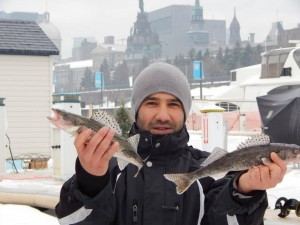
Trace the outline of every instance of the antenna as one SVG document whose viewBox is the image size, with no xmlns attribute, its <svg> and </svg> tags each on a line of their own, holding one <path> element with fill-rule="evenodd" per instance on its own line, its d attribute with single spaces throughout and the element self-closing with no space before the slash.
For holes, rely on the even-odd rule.
<svg viewBox="0 0 300 225">
<path fill-rule="evenodd" d="M 46 8 L 46 12 L 48 12 L 48 3 L 47 5 L 48 1 L 49 0 L 45 0 Z"/>
</svg>

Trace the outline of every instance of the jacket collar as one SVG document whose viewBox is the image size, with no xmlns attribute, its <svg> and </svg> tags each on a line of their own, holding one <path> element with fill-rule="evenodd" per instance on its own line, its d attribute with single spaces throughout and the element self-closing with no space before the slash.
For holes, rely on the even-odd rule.
<svg viewBox="0 0 300 225">
<path fill-rule="evenodd" d="M 143 131 L 138 128 L 134 122 L 129 135 L 140 134 L 140 138 L 138 146 L 138 153 L 142 158 L 146 158 L 150 155 L 151 158 L 159 158 L 163 156 L 170 158 L 176 157 L 184 151 L 186 147 L 189 140 L 189 135 L 187 131 L 185 126 L 178 132 L 162 136 L 163 135 L 153 135 L 148 131 Z"/>
</svg>

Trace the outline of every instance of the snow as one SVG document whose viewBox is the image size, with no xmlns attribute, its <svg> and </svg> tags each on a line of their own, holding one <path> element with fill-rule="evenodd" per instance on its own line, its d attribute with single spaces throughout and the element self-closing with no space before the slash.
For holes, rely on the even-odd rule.
<svg viewBox="0 0 300 225">
<path fill-rule="evenodd" d="M 5 204 L 0 204 L 0 225 L 37 225 L 41 224 L 46 225 L 59 225 L 57 218 L 41 212 L 41 211 L 32 207 L 24 205 L 17 205 L 9 204 L 3 205 Z"/>
<path fill-rule="evenodd" d="M 0 225 L 41 225 L 39 224 L 48 225 L 59 225 L 56 217 L 49 215 L 29 206 L 8 204 L 0 204 Z M 55 180 L 51 183 L 48 179 L 41 179 L 42 175 L 36 177 L 36 179 L 26 179 L 25 174 L 23 179 L 0 179 L 0 192 L 6 189 L 10 189 L 11 192 L 16 191 L 14 192 L 28 191 L 29 187 L 32 188 L 31 192 L 36 192 L 40 193 L 44 192 L 53 195 L 58 195 L 60 187 L 57 180 Z M 294 198 L 300 201 L 300 184 L 299 180 L 300 174 L 300 168 L 294 168 L 292 164 L 288 166 L 288 171 L 283 181 L 274 188 L 267 190 L 270 209 L 274 209 L 275 203 L 279 197 Z M 245 135 L 240 136 L 234 135 L 230 135 L 228 138 L 228 151 L 234 150 L 238 144 L 249 137 Z M 202 143 L 201 138 L 201 134 L 196 132 L 190 132 L 190 140 L 189 144 L 197 148 L 201 149 Z M 21 181 L 23 185 L 20 185 Z M 294 212 L 290 213 L 294 215 Z"/>
</svg>

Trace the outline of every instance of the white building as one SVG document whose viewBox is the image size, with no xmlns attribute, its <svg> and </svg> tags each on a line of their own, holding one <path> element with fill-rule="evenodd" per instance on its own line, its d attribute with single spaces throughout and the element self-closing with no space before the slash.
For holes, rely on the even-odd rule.
<svg viewBox="0 0 300 225">
<path fill-rule="evenodd" d="M 10 140 L 10 144 L 7 140 L 7 146 L 6 153 L 9 158 L 8 146 L 11 148 L 13 155 L 17 155 L 31 153 L 41 153 L 50 154 L 51 148 L 50 125 L 46 117 L 49 115 L 52 104 L 52 59 L 52 55 L 59 55 L 58 49 L 35 22 L 16 20 L 8 20 L 0 19 L 0 97 L 5 99 L 5 105 L 7 114 L 8 128 L 6 133 Z"/>
</svg>

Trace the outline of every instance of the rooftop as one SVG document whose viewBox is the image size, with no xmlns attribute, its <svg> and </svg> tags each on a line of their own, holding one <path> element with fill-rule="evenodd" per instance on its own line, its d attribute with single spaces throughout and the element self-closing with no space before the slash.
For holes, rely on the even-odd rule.
<svg viewBox="0 0 300 225">
<path fill-rule="evenodd" d="M 59 51 L 55 45 L 43 31 L 36 23 L 37 22 L 30 21 L 16 20 L 0 19 L 0 54 L 19 55 L 36 55 L 41 56 L 58 55 Z"/>
</svg>

